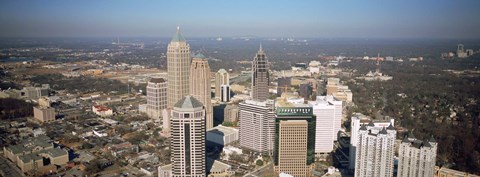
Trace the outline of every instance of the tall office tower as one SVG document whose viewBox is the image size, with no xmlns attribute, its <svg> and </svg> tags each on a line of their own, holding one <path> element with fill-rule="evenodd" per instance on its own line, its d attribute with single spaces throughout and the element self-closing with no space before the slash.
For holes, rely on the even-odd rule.
<svg viewBox="0 0 480 177">
<path fill-rule="evenodd" d="M 269 94 L 269 70 L 267 57 L 266 57 L 261 45 L 260 46 L 259 50 L 257 53 L 253 61 L 252 66 L 252 80 L 251 78 L 252 86 L 252 96 L 253 100 L 265 101 L 268 98 Z"/>
<path fill-rule="evenodd" d="M 229 102 L 230 100 L 230 93 L 231 95 L 230 86 L 228 85 L 221 85 L 221 102 Z"/>
<path fill-rule="evenodd" d="M 202 54 L 198 54 L 193 58 L 190 70 L 190 81 L 189 86 L 190 90 L 190 94 L 201 102 L 205 106 L 206 114 L 206 128 L 209 129 L 213 127 L 213 114 L 212 112 L 213 108 L 211 102 L 211 89 L 210 68 L 207 59 Z"/>
<path fill-rule="evenodd" d="M 279 107 L 276 109 L 275 128 L 274 159 L 275 171 L 278 173 L 285 173 L 297 177 L 307 177 L 310 172 L 310 165 L 314 164 L 315 156 L 314 150 L 315 148 L 315 117 L 311 107 Z"/>
<path fill-rule="evenodd" d="M 355 167 L 355 177 L 393 177 L 394 162 L 394 158 L 396 131 L 394 127 L 390 124 L 388 127 L 378 128 L 373 125 L 362 125 L 358 132 L 358 138 L 356 154 Z"/>
<path fill-rule="evenodd" d="M 224 85 L 229 85 L 229 73 L 224 69 L 220 69 L 215 75 L 215 98 L 218 100 L 220 100 L 222 96 L 221 91 L 221 86 Z"/>
<path fill-rule="evenodd" d="M 362 125 L 367 125 L 370 127 L 374 127 L 378 129 L 382 129 L 380 128 L 391 126 L 389 125 L 395 126 L 394 121 L 395 120 L 387 117 L 383 119 L 381 119 L 373 120 L 369 117 L 359 113 L 356 113 L 352 115 L 351 120 L 351 135 L 350 139 L 349 158 L 349 169 L 354 169 L 355 167 L 355 163 L 357 148 L 357 144 L 359 140 L 358 132 Z"/>
<path fill-rule="evenodd" d="M 247 100 L 239 104 L 239 122 L 240 130 L 239 128 L 240 144 L 241 146 L 250 149 L 260 152 L 271 152 L 273 148 L 274 132 L 274 105 L 273 100 L 260 101 L 252 100 Z"/>
<path fill-rule="evenodd" d="M 429 177 L 434 176 L 435 172 L 435 166 L 437 150 L 437 143 L 433 137 L 428 140 L 422 141 L 412 137 L 405 136 L 399 147 L 399 151 L 398 172 L 397 177 Z"/>
<path fill-rule="evenodd" d="M 171 128 L 171 148 L 172 176 L 175 177 L 202 177 L 206 176 L 206 165 L 205 142 L 206 137 L 205 116 L 205 109 L 202 103 L 198 100 L 191 96 L 186 96 L 177 102 L 172 109 Z"/>
<path fill-rule="evenodd" d="M 179 27 L 177 27 L 177 30 L 171 41 L 168 45 L 167 54 L 168 85 L 167 94 L 168 100 L 168 107 L 171 107 L 185 96 L 189 95 L 189 88 L 188 84 L 189 82 L 190 56 L 190 46 L 186 42 L 185 38 L 181 35 Z"/>
<path fill-rule="evenodd" d="M 151 118 L 155 118 L 155 119 L 159 118 L 162 114 L 162 110 L 166 108 L 167 108 L 167 82 L 162 78 L 152 78 L 148 83 L 146 88 L 147 94 L 147 115 Z"/>
<path fill-rule="evenodd" d="M 341 128 L 342 112 L 342 101 L 336 100 L 331 96 L 317 96 L 316 101 L 308 101 L 309 105 L 313 108 L 313 112 L 316 116 L 315 147 L 315 153 L 321 154 L 324 153 L 330 153 L 333 149 L 334 145 L 334 141 L 336 141 L 338 136 L 337 135 Z"/>
</svg>

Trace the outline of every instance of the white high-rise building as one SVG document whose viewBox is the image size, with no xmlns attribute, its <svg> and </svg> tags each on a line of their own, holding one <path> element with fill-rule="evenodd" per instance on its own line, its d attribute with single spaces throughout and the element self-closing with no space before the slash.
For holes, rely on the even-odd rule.
<svg viewBox="0 0 480 177">
<path fill-rule="evenodd" d="M 177 102 L 172 109 L 171 128 L 171 156 L 172 168 L 171 172 L 173 177 L 206 177 L 206 165 L 205 142 L 206 138 L 205 117 L 205 110 L 203 104 L 198 100 L 191 96 L 186 96 Z"/>
<path fill-rule="evenodd" d="M 334 141 L 336 141 L 338 136 L 337 135 L 341 128 L 342 112 L 342 101 L 335 100 L 333 96 L 317 96 L 316 101 L 309 101 L 309 105 L 313 108 L 313 112 L 316 116 L 315 147 L 315 153 L 330 153 L 333 149 L 334 145 Z"/>
<path fill-rule="evenodd" d="M 166 108 L 167 106 L 167 82 L 162 78 L 152 78 L 148 83 L 147 88 L 146 86 L 147 96 L 147 115 L 151 118 L 153 118 L 158 119 L 162 114 L 162 110 Z"/>
<path fill-rule="evenodd" d="M 229 73 L 224 69 L 220 69 L 215 75 L 215 97 L 217 100 L 221 100 L 222 95 L 221 92 L 221 86 L 224 85 L 229 85 Z"/>
<path fill-rule="evenodd" d="M 273 100 L 259 101 L 251 100 L 247 100 L 239 104 L 239 125 L 240 145 L 243 147 L 260 152 L 270 152 L 273 150 L 275 114 L 274 109 L 274 104 Z"/>
<path fill-rule="evenodd" d="M 406 136 L 401 143 L 399 148 L 399 152 L 398 171 L 397 177 L 430 177 L 434 176 L 435 172 L 435 166 L 437 150 L 437 143 L 433 137 L 429 140 L 422 141 L 415 138 Z"/>
<path fill-rule="evenodd" d="M 384 120 L 373 120 L 369 117 L 359 113 L 356 113 L 352 115 L 351 120 L 351 135 L 350 139 L 349 158 L 349 169 L 354 169 L 355 167 L 355 160 L 356 156 L 357 144 L 359 140 L 358 134 L 359 130 L 362 125 L 369 125 L 369 127 L 374 127 L 378 129 L 390 126 L 390 125 L 395 126 L 394 121 L 394 119 L 388 118 Z"/>
<path fill-rule="evenodd" d="M 228 85 L 221 85 L 221 102 L 229 102 L 230 100 L 230 93 L 231 95 L 230 86 Z"/>
<path fill-rule="evenodd" d="M 373 125 L 369 124 L 370 125 L 361 125 L 361 126 L 358 132 L 358 139 L 356 152 L 355 167 L 355 177 L 392 177 L 394 168 L 394 159 L 395 147 L 394 147 L 396 136 L 396 130 L 391 124 L 387 127 L 378 128 Z"/>
<path fill-rule="evenodd" d="M 190 91 L 190 95 L 194 96 L 198 100 L 204 105 L 206 112 L 206 128 L 209 129 L 213 127 L 213 108 L 211 102 L 211 89 L 210 68 L 207 59 L 202 54 L 198 54 L 193 58 L 190 69 L 190 81 L 189 85 Z"/>
<path fill-rule="evenodd" d="M 177 30 L 171 41 L 168 45 L 167 54 L 168 85 L 167 93 L 168 101 L 168 107 L 171 107 L 185 96 L 189 95 L 189 75 L 191 59 L 190 56 L 190 46 L 186 42 L 185 38 L 181 35 L 179 27 L 177 27 Z"/>
</svg>

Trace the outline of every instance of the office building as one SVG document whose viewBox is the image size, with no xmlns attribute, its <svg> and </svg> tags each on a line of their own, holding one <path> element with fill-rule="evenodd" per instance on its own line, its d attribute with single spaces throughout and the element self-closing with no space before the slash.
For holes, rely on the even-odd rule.
<svg viewBox="0 0 480 177">
<path fill-rule="evenodd" d="M 232 143 L 238 141 L 239 137 L 239 130 L 231 127 L 227 127 L 220 125 L 217 126 L 207 130 L 207 134 L 206 135 L 207 141 L 211 142 L 224 146 Z"/>
<path fill-rule="evenodd" d="M 303 83 L 299 85 L 299 96 L 302 97 L 307 100 L 312 100 L 310 99 L 313 92 L 313 87 L 311 83 Z"/>
<path fill-rule="evenodd" d="M 394 165 L 394 161 L 396 130 L 391 124 L 387 127 L 379 128 L 372 124 L 367 125 L 362 125 L 358 131 L 358 140 L 356 148 L 355 169 L 355 177 L 389 177 L 393 176 Z"/>
<path fill-rule="evenodd" d="M 35 106 L 37 107 L 33 107 L 34 117 L 36 119 L 43 123 L 48 122 L 54 121 L 55 119 L 55 109 L 50 107 Z"/>
<path fill-rule="evenodd" d="M 236 122 L 238 121 L 239 113 L 239 107 L 237 105 L 233 104 L 228 104 L 224 109 L 224 122 Z"/>
<path fill-rule="evenodd" d="M 443 167 L 435 166 L 435 172 L 434 177 L 480 177 L 480 176 L 476 175 L 461 171 L 455 170 L 445 167 Z"/>
<path fill-rule="evenodd" d="M 332 152 L 334 145 L 334 141 L 336 141 L 338 137 L 338 133 L 341 129 L 342 111 L 343 106 L 342 101 L 337 100 L 332 96 L 317 96 L 316 101 L 309 101 L 309 105 L 313 108 L 313 112 L 316 116 L 315 141 L 315 153 L 319 154 Z"/>
<path fill-rule="evenodd" d="M 171 154 L 172 170 L 171 172 L 173 177 L 202 177 L 206 176 L 206 167 L 205 142 L 206 138 L 205 117 L 205 109 L 202 103 L 192 96 L 186 96 L 177 102 L 172 109 L 171 128 Z"/>
<path fill-rule="evenodd" d="M 217 100 L 221 100 L 222 95 L 221 92 L 221 86 L 224 85 L 228 85 L 230 84 L 229 77 L 229 73 L 224 69 L 220 69 L 215 75 L 215 97 Z"/>
<path fill-rule="evenodd" d="M 273 148 L 274 132 L 274 120 L 275 122 L 274 104 L 273 100 L 259 101 L 251 100 L 247 100 L 239 104 L 239 122 L 240 130 L 239 128 L 240 142 L 240 146 L 259 152 L 271 152 Z"/>
<path fill-rule="evenodd" d="M 171 41 L 168 45 L 167 50 L 167 63 L 168 77 L 167 100 L 167 107 L 171 107 L 185 96 L 189 95 L 189 72 L 191 60 L 190 57 L 190 46 L 186 42 L 185 38 L 181 35 L 179 27 L 177 27 L 177 30 Z"/>
<path fill-rule="evenodd" d="M 193 58 L 190 69 L 190 81 L 189 85 L 190 91 L 190 95 L 194 97 L 198 100 L 204 105 L 206 113 L 206 128 L 209 129 L 213 127 L 213 108 L 211 102 L 211 89 L 210 68 L 207 59 L 202 54 L 198 54 Z"/>
<path fill-rule="evenodd" d="M 230 93 L 231 95 L 230 86 L 228 85 L 221 85 L 221 89 L 220 87 L 221 93 L 220 92 L 221 96 L 221 102 L 229 102 L 230 100 Z"/>
<path fill-rule="evenodd" d="M 435 166 L 437 150 L 437 143 L 433 137 L 428 140 L 421 141 L 417 139 L 412 136 L 405 136 L 401 143 L 399 148 L 398 167 L 398 172 L 397 177 L 430 177 L 434 176 L 435 172 Z"/>
<path fill-rule="evenodd" d="M 354 169 L 355 167 L 355 162 L 357 145 L 359 140 L 358 132 L 362 125 L 368 125 L 369 127 L 373 127 L 379 129 L 390 126 L 390 125 L 395 126 L 394 121 L 395 120 L 387 117 L 383 118 L 385 119 L 374 120 L 369 117 L 364 115 L 360 113 L 354 113 L 351 118 L 351 135 L 350 139 L 349 158 L 349 169 Z"/>
<path fill-rule="evenodd" d="M 251 95 L 253 100 L 264 101 L 268 98 L 269 94 L 269 71 L 268 60 L 263 50 L 261 44 L 259 50 L 257 53 L 253 61 L 252 66 L 252 88 L 251 86 L 252 91 L 252 95 Z"/>
<path fill-rule="evenodd" d="M 21 96 L 27 99 L 37 100 L 42 97 L 45 96 L 49 96 L 50 88 L 49 84 L 42 84 L 42 86 L 40 87 L 26 87 L 21 90 Z"/>
<path fill-rule="evenodd" d="M 146 88 L 147 94 L 147 109 L 146 107 L 147 114 L 150 118 L 154 118 L 157 119 L 161 117 L 163 109 L 167 108 L 167 82 L 162 78 L 152 78 L 148 83 Z"/>
<path fill-rule="evenodd" d="M 309 176 L 311 167 L 315 159 L 315 117 L 312 108 L 308 107 L 279 107 L 276 109 L 275 122 L 275 135 L 274 152 L 273 154 L 275 170 L 278 173 L 286 173 L 298 177 L 304 177 Z"/>
</svg>

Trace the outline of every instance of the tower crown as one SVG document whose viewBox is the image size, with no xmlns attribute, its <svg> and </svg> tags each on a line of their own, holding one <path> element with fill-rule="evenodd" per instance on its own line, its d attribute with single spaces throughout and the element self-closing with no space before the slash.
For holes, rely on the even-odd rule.
<svg viewBox="0 0 480 177">
<path fill-rule="evenodd" d="M 177 26 L 177 28 L 176 32 L 172 38 L 171 42 L 186 42 L 185 38 L 183 36 L 180 31 L 180 27 Z"/>
</svg>

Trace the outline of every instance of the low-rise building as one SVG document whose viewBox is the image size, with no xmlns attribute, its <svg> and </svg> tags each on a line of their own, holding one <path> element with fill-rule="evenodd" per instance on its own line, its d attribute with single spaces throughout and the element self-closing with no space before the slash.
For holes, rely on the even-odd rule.
<svg viewBox="0 0 480 177">
<path fill-rule="evenodd" d="M 92 107 L 92 111 L 96 114 L 102 117 L 105 117 L 113 115 L 113 110 L 110 108 L 103 106 L 99 105 L 95 105 L 93 106 Z"/>
<path fill-rule="evenodd" d="M 38 107 L 33 107 L 34 117 L 36 119 L 43 123 L 46 122 L 50 122 L 55 120 L 55 109 L 50 107 L 44 107 L 36 106 Z"/>
<path fill-rule="evenodd" d="M 480 176 L 472 174 L 470 174 L 466 172 L 459 171 L 444 167 L 435 166 L 435 172 L 434 177 L 480 177 Z"/>
<path fill-rule="evenodd" d="M 226 145 L 236 141 L 238 141 L 239 136 L 239 132 L 238 129 L 233 128 L 229 127 L 221 126 L 223 125 L 219 125 L 217 126 L 212 128 L 208 130 L 207 131 L 206 137 L 207 141 L 222 145 Z"/>
</svg>

